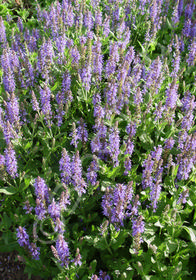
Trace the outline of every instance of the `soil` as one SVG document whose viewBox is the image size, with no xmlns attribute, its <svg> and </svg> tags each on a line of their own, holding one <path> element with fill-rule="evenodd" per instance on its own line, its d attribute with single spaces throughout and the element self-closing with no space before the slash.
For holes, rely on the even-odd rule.
<svg viewBox="0 0 196 280">
<path fill-rule="evenodd" d="M 0 279 L 2 280 L 42 280 L 44 279 L 37 276 L 32 276 L 30 279 L 28 278 L 28 274 L 24 273 L 25 266 L 17 252 L 13 251 L 15 252 L 7 253 L 0 253 Z"/>
</svg>

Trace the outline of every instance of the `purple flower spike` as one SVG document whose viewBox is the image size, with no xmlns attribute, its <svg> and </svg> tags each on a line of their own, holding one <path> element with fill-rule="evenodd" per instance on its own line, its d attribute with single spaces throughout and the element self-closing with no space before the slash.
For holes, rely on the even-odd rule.
<svg viewBox="0 0 196 280">
<path fill-rule="evenodd" d="M 91 82 L 92 70 L 91 65 L 87 65 L 81 69 L 81 74 L 80 74 L 82 82 L 83 85 L 86 91 L 89 91 L 91 86 Z"/>
<path fill-rule="evenodd" d="M 99 272 L 99 276 L 100 278 L 98 279 L 103 280 L 110 280 L 111 279 L 109 275 L 108 276 L 107 272 L 103 272 L 101 269 Z"/>
<path fill-rule="evenodd" d="M 32 89 L 31 93 L 32 97 L 32 101 L 30 102 L 32 102 L 32 106 L 33 110 L 39 112 L 40 108 L 39 109 L 39 104 L 35 95 L 34 91 Z"/>
<path fill-rule="evenodd" d="M 67 205 L 70 205 L 71 203 L 69 199 L 70 197 L 69 192 L 67 187 L 63 182 L 62 184 L 64 188 L 64 190 L 61 194 L 60 201 L 59 200 L 59 205 L 61 209 L 62 210 L 63 210 L 67 209 Z"/>
<path fill-rule="evenodd" d="M 48 86 L 46 84 L 44 88 L 45 89 L 40 88 L 40 95 L 41 107 L 42 111 L 45 116 L 45 119 L 48 121 L 50 119 L 52 114 L 50 101 L 51 97 L 51 92 Z"/>
<path fill-rule="evenodd" d="M 86 187 L 87 187 L 85 182 L 83 178 L 82 177 L 82 164 L 79 155 L 79 151 L 76 151 L 76 153 L 73 157 L 72 162 L 72 181 L 76 191 L 77 191 L 79 196 L 80 196 L 84 193 L 86 193 Z"/>
<path fill-rule="evenodd" d="M 29 245 L 29 237 L 24 226 L 23 229 L 20 225 L 19 228 L 17 230 L 17 236 L 19 245 L 23 247 L 28 247 Z"/>
<path fill-rule="evenodd" d="M 102 77 L 101 77 L 103 65 L 103 55 L 101 53 L 101 43 L 99 37 L 98 39 L 94 44 L 93 49 L 92 47 L 93 55 L 93 65 L 94 67 L 93 72 L 97 75 L 95 76 L 99 79 L 97 80 L 101 80 Z"/>
<path fill-rule="evenodd" d="M 55 202 L 55 201 L 54 197 L 52 202 L 48 207 L 48 212 L 54 221 L 56 218 L 60 218 L 60 209 L 61 211 L 59 204 Z"/>
<path fill-rule="evenodd" d="M 97 158 L 95 158 L 91 163 L 87 170 L 87 181 L 91 183 L 92 186 L 95 186 L 97 182 L 97 172 L 99 169 L 97 161 Z"/>
<path fill-rule="evenodd" d="M 84 122 L 82 118 L 80 119 L 82 120 L 78 121 L 78 125 L 79 124 L 77 131 L 78 131 L 78 139 L 79 139 L 83 142 L 81 143 L 86 143 L 88 140 L 88 132 L 86 128 L 87 128 L 87 126 Z"/>
<path fill-rule="evenodd" d="M 195 62 L 196 52 L 196 39 L 194 39 L 189 47 L 189 52 L 187 60 L 188 65 L 190 66 L 194 66 Z"/>
<path fill-rule="evenodd" d="M 103 35 L 105 35 L 105 37 L 109 37 L 108 36 L 110 32 L 110 19 L 107 15 L 103 23 Z"/>
<path fill-rule="evenodd" d="M 132 220 L 132 235 L 135 236 L 144 232 L 145 229 L 144 226 L 145 225 L 143 221 L 143 217 L 141 216 L 138 217 Z"/>
<path fill-rule="evenodd" d="M 74 145 L 76 149 L 78 145 L 79 134 L 78 136 L 78 128 L 77 130 L 76 125 L 73 121 L 72 128 L 72 133 L 71 131 L 70 135 L 72 138 L 71 143 L 70 141 L 70 145 Z"/>
<path fill-rule="evenodd" d="M 76 255 L 75 259 L 71 261 L 74 262 L 75 266 L 78 266 L 76 265 L 81 266 L 82 264 L 81 259 L 81 255 L 79 249 L 80 248 L 77 248 Z"/>
<path fill-rule="evenodd" d="M 125 216 L 129 215 L 126 211 L 126 209 L 130 209 L 131 205 L 130 204 L 132 198 L 133 192 L 132 186 L 133 182 L 131 182 L 126 186 L 122 184 L 117 184 L 115 188 L 113 190 L 111 187 L 106 189 L 106 192 L 103 198 L 102 202 L 103 214 L 108 217 L 111 223 L 114 223 L 119 229 L 119 225 L 123 226 L 123 220 L 127 217 Z"/>
<path fill-rule="evenodd" d="M 10 175 L 13 179 L 14 178 L 18 177 L 17 168 L 17 161 L 15 153 L 15 152 L 12 148 L 10 143 L 7 148 L 5 150 L 5 163 L 7 170 L 7 171 Z"/>
<path fill-rule="evenodd" d="M 40 201 L 49 203 L 49 195 L 48 188 L 44 180 L 45 179 L 42 179 L 39 175 L 36 180 L 35 178 L 34 188 L 35 186 L 35 193 L 38 199 L 39 197 Z"/>
<path fill-rule="evenodd" d="M 132 165 L 131 159 L 128 157 L 125 159 L 124 165 L 125 171 L 124 170 L 124 175 L 126 175 L 126 177 L 129 173 L 131 169 Z"/>
<path fill-rule="evenodd" d="M 14 93 L 12 93 L 11 92 L 10 97 L 7 103 L 6 109 L 7 117 L 11 125 L 16 126 L 18 126 L 20 121 L 19 112 L 19 104 L 17 99 Z"/>
<path fill-rule="evenodd" d="M 45 219 L 47 211 L 46 210 L 44 203 L 41 201 L 40 200 L 38 197 L 36 200 L 35 214 L 36 214 L 38 219 L 41 220 Z"/>
<path fill-rule="evenodd" d="M 6 42 L 6 35 L 5 28 L 4 24 L 3 19 L 4 18 L 0 17 L 0 43 L 2 43 Z"/>
<path fill-rule="evenodd" d="M 61 218 L 56 218 L 56 220 L 54 220 L 55 224 L 55 226 L 54 231 L 59 233 L 62 234 L 65 232 L 64 225 L 64 223 L 59 219 Z"/>
<path fill-rule="evenodd" d="M 70 253 L 69 252 L 68 244 L 67 243 L 64 239 L 63 235 L 59 234 L 58 239 L 56 242 L 56 249 L 61 265 L 62 266 L 66 266 L 67 268 L 70 261 L 69 258 Z"/>
<path fill-rule="evenodd" d="M 177 202 L 177 204 L 181 204 L 179 203 L 185 204 L 187 202 L 187 198 L 189 195 L 189 190 L 187 189 L 181 193 Z"/>
<path fill-rule="evenodd" d="M 177 85 L 176 80 L 174 80 L 170 85 L 169 83 L 168 89 L 166 91 L 166 101 L 165 105 L 167 109 L 169 108 L 173 109 L 175 108 L 178 96 L 178 83 Z"/>
<path fill-rule="evenodd" d="M 144 160 L 143 167 L 145 167 L 144 171 L 143 169 L 142 179 L 143 177 L 142 183 L 143 189 L 144 189 L 151 186 L 153 182 L 152 174 L 153 170 L 154 161 L 153 161 L 151 156 L 150 153 L 145 161 Z"/>
<path fill-rule="evenodd" d="M 60 166 L 59 170 L 61 171 L 61 179 L 63 183 L 68 184 L 71 182 L 71 169 L 70 158 L 65 148 L 63 148 L 62 153 L 62 157 L 59 162 Z"/>
<path fill-rule="evenodd" d="M 31 253 L 33 259 L 38 260 L 39 260 L 40 250 L 40 248 L 35 245 L 37 244 L 31 243 L 29 246 L 29 250 Z"/>
<path fill-rule="evenodd" d="M 5 164 L 5 157 L 4 156 L 0 154 L 0 166 L 4 166 Z"/>
<path fill-rule="evenodd" d="M 118 156 L 120 153 L 120 140 L 118 127 L 118 123 L 117 121 L 113 130 L 112 128 L 109 136 L 109 149 L 110 155 L 113 161 L 114 165 L 114 167 L 115 167 L 119 165 Z"/>
</svg>

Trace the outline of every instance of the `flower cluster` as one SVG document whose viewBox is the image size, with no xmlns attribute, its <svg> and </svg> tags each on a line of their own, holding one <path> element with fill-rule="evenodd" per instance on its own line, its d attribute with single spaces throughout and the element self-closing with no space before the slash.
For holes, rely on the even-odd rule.
<svg viewBox="0 0 196 280">
<path fill-rule="evenodd" d="M 0 183 L 2 187 L 1 195 L 16 193 L 16 201 L 20 200 L 27 215 L 22 222 L 32 222 L 32 216 L 37 223 L 42 224 L 46 221 L 48 227 L 53 229 L 50 240 L 57 243 L 51 249 L 55 258 L 66 271 L 62 272 L 71 279 L 78 276 L 82 279 L 116 279 L 119 268 L 120 278 L 124 277 L 122 270 L 116 262 L 116 251 L 121 247 L 125 270 L 135 269 L 135 265 L 130 265 L 132 258 L 128 261 L 125 243 L 117 246 L 126 235 L 127 226 L 131 232 L 135 254 L 140 251 L 142 239 L 147 240 L 145 229 L 147 223 L 152 224 L 156 217 L 151 220 L 151 214 L 159 215 L 163 205 L 167 201 L 178 209 L 184 204 L 194 201 L 193 191 L 189 191 L 193 184 L 196 158 L 195 112 L 196 107 L 195 94 L 196 36 L 195 9 L 194 1 L 122 0 L 108 0 L 78 1 L 62 0 L 53 3 L 45 9 L 41 8 L 36 0 L 36 11 L 31 18 L 13 18 L 2 9 L 0 19 L 0 75 L 1 79 L 0 94 Z M 18 226 L 17 233 L 18 243 L 35 259 L 39 258 L 40 249 L 30 239 L 25 227 Z M 114 253 L 114 265 L 108 265 L 107 255 L 104 250 Z M 100 258 L 96 270 L 90 271 L 98 254 Z M 87 270 L 79 267 L 85 264 L 89 266 L 88 275 L 82 276 Z M 88 257 L 88 243 L 94 248 Z M 139 277 L 140 269 L 136 274 L 125 278 Z M 102 232 L 98 237 L 93 236 L 98 230 Z M 107 266 L 110 276 L 105 271 Z M 74 249 L 76 253 L 72 259 Z"/>
</svg>

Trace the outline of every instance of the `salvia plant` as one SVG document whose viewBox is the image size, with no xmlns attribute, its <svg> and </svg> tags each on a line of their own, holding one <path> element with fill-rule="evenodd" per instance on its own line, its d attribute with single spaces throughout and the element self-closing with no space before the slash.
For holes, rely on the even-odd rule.
<svg viewBox="0 0 196 280">
<path fill-rule="evenodd" d="M 45 279 L 81 279 L 85 280 L 134 279 L 195 279 L 196 235 L 196 127 L 195 123 L 196 95 L 196 5 L 194 1 L 140 0 L 92 0 L 64 0 L 46 4 L 42 1 L 32 3 L 34 10 L 30 13 L 20 4 L 15 11 L 6 3 L 0 4 L 0 211 L 0 252 L 17 251 L 23 259 L 28 275 L 38 275 Z"/>
</svg>

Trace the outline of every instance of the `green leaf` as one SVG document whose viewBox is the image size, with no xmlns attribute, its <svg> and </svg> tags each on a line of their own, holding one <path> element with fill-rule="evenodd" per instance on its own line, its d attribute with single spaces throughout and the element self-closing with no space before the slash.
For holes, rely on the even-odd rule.
<svg viewBox="0 0 196 280">
<path fill-rule="evenodd" d="M 89 268 L 91 273 L 94 274 L 96 269 L 97 264 L 97 260 L 93 260 L 90 264 L 90 268 Z"/>
<path fill-rule="evenodd" d="M 25 145 L 24 149 L 27 150 L 32 146 L 32 142 L 29 142 Z"/>
<path fill-rule="evenodd" d="M 55 91 L 57 89 L 59 82 L 58 84 L 58 80 L 51 89 L 51 91 Z"/>
<path fill-rule="evenodd" d="M 124 243 L 126 238 L 127 238 L 128 234 L 126 231 L 122 231 L 118 234 L 117 238 L 113 239 L 111 243 L 111 247 L 115 250 L 121 247 L 123 243 Z"/>
<path fill-rule="evenodd" d="M 1 240 L 0 245 L 0 252 L 2 253 L 6 252 L 10 252 L 14 250 L 17 250 L 19 246 L 17 242 L 18 241 L 10 242 L 9 243 L 9 247 L 6 243 L 5 245 Z"/>
<path fill-rule="evenodd" d="M 169 240 L 167 243 L 167 247 L 169 254 L 173 253 L 177 248 L 178 245 L 177 242 L 178 244 L 177 240 L 176 242 Z"/>
<path fill-rule="evenodd" d="M 3 193 L 7 195 L 12 195 L 16 193 L 17 193 L 17 189 L 13 187 L 9 187 L 5 188 L 0 188 L 0 193 Z"/>
<path fill-rule="evenodd" d="M 177 166 L 173 166 L 172 171 L 172 178 L 175 179 L 178 171 L 179 165 L 175 165 Z"/>
<path fill-rule="evenodd" d="M 190 239 L 194 245 L 195 247 L 196 245 L 196 230 L 193 229 L 189 227 L 185 226 L 183 226 L 183 230 L 184 228 L 185 230 L 189 235 Z"/>
</svg>

